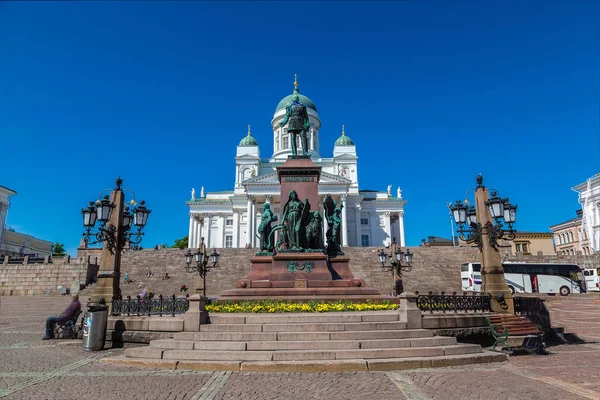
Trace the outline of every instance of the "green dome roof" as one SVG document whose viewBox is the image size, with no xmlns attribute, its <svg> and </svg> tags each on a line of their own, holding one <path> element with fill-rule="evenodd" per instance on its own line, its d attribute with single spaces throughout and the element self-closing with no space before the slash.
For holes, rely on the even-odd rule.
<svg viewBox="0 0 600 400">
<path fill-rule="evenodd" d="M 293 93 L 283 98 L 277 105 L 276 112 L 281 109 L 285 109 L 292 103 L 292 99 L 294 95 L 298 95 L 300 103 L 304 104 L 306 107 L 311 109 L 317 112 L 317 108 L 316 107 L 312 100 L 305 96 L 299 93 L 297 78 L 295 75 L 294 89 Z"/>
<path fill-rule="evenodd" d="M 277 106 L 276 111 L 287 108 L 292 102 L 292 98 L 294 94 L 298 94 L 299 100 L 299 102 L 305 105 L 306 107 L 318 112 L 316 107 L 312 100 L 308 98 L 308 97 L 301 94 L 295 90 L 294 93 L 287 96 L 281 100 Z"/>
<path fill-rule="evenodd" d="M 240 141 L 238 146 L 258 146 L 258 144 L 257 140 L 253 137 L 251 135 L 250 129 L 250 125 L 248 125 L 248 132 L 246 137 L 245 137 Z"/>
<path fill-rule="evenodd" d="M 345 132 L 343 124 L 342 127 L 342 136 L 341 136 L 335 141 L 334 146 L 346 146 L 355 145 L 351 138 L 345 135 Z"/>
</svg>

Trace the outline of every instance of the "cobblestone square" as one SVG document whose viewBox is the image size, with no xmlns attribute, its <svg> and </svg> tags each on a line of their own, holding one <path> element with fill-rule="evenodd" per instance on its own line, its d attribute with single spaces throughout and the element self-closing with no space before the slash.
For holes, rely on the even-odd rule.
<svg viewBox="0 0 600 400">
<path fill-rule="evenodd" d="M 66 340 L 42 341 L 45 317 L 61 313 L 70 299 L 61 296 L 47 297 L 0 297 L 0 398 L 13 399 L 196 399 L 363 399 L 367 398 L 382 399 L 434 400 L 471 399 L 530 399 L 551 400 L 600 399 L 600 304 L 597 296 L 586 295 L 577 297 L 573 295 L 566 298 L 547 299 L 554 326 L 564 326 L 567 332 L 574 332 L 586 340 L 586 344 L 553 346 L 549 356 L 517 356 L 504 363 L 470 365 L 458 367 L 382 372 L 314 373 L 265 373 L 168 371 L 110 365 L 98 362 L 103 357 L 123 354 L 123 349 L 112 349 L 99 352 L 87 352 L 82 349 L 80 341 Z"/>
</svg>

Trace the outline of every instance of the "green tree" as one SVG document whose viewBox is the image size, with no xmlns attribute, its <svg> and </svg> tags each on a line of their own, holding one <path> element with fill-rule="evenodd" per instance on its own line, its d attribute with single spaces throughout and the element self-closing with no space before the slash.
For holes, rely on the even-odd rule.
<svg viewBox="0 0 600 400">
<path fill-rule="evenodd" d="M 186 235 L 185 237 L 178 239 L 175 240 L 173 245 L 172 248 L 176 248 L 183 249 L 187 248 L 188 244 L 188 236 Z"/>
<path fill-rule="evenodd" d="M 167 243 L 163 243 L 161 246 L 163 249 L 170 248 L 169 244 Z"/>
<path fill-rule="evenodd" d="M 65 251 L 64 244 L 58 243 L 58 242 L 53 244 L 51 249 L 52 253 L 52 255 L 64 255 L 65 253 Z"/>
</svg>

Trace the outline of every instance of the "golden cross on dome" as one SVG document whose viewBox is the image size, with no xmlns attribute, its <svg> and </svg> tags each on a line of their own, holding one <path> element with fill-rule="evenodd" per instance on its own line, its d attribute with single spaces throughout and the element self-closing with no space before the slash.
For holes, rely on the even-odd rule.
<svg viewBox="0 0 600 400">
<path fill-rule="evenodd" d="M 248 128 L 248 136 L 251 136 L 250 125 L 249 123 Z"/>
<path fill-rule="evenodd" d="M 295 89 L 298 89 L 298 87 L 297 74 L 293 75 L 295 76 L 294 79 L 294 85 Z"/>
<path fill-rule="evenodd" d="M 345 136 L 345 129 L 343 124 L 342 127 L 342 136 Z"/>
</svg>

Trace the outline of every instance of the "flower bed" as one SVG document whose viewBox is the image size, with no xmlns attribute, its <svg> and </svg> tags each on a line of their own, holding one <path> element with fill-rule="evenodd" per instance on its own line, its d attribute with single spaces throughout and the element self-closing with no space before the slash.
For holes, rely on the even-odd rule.
<svg viewBox="0 0 600 400">
<path fill-rule="evenodd" d="M 398 308 L 398 304 L 392 304 L 388 301 L 374 303 L 370 302 L 360 303 L 356 303 L 345 301 L 328 302 L 318 301 L 311 301 L 303 303 L 296 303 L 277 300 L 259 300 L 255 301 L 229 302 L 222 304 L 210 304 L 206 306 L 206 311 L 214 313 L 313 313 L 355 311 L 370 311 L 393 310 Z"/>
</svg>

